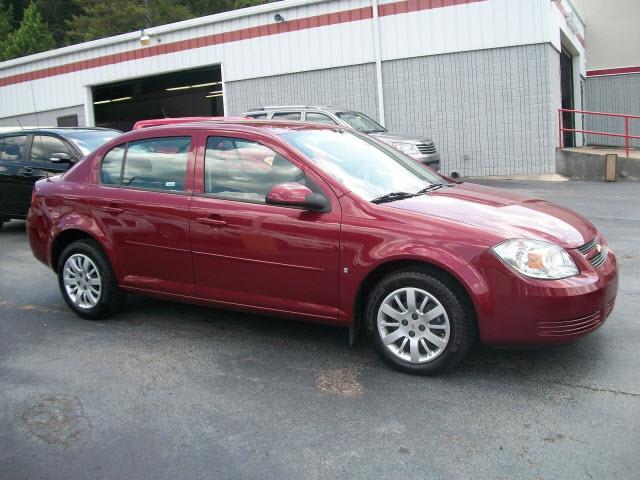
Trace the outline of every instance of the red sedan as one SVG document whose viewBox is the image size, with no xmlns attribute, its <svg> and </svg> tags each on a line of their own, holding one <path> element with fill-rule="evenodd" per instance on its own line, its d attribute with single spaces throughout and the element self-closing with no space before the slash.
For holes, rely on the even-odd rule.
<svg viewBox="0 0 640 480">
<path fill-rule="evenodd" d="M 136 130 L 110 141 L 62 175 L 36 183 L 28 220 L 28 235 L 34 255 L 57 273 L 63 298 L 75 313 L 89 319 L 105 318 L 122 306 L 125 292 L 350 327 L 351 338 L 364 329 L 380 355 L 393 366 L 413 373 L 436 374 L 454 365 L 463 358 L 476 338 L 493 345 L 557 344 L 572 341 L 598 328 L 612 311 L 617 291 L 616 260 L 601 233 L 587 220 L 566 208 L 491 188 L 449 180 L 381 142 L 353 131 L 336 127 L 283 122 L 235 121 L 230 122 L 177 124 Z"/>
</svg>

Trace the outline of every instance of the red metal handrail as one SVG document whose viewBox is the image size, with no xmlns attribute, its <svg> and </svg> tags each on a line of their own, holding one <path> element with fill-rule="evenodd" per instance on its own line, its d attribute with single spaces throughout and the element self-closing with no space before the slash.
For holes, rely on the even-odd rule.
<svg viewBox="0 0 640 480">
<path fill-rule="evenodd" d="M 582 133 L 615 137 L 621 137 L 625 138 L 626 156 L 629 157 L 631 139 L 640 139 L 640 136 L 630 135 L 629 124 L 629 119 L 640 119 L 640 115 L 619 114 L 611 113 L 587 111 L 582 110 L 564 109 L 560 108 L 558 112 L 559 138 L 559 147 L 564 148 L 563 132 Z M 563 126 L 563 121 L 562 114 L 565 113 L 576 113 L 586 115 L 602 116 L 625 119 L 625 134 L 598 131 L 567 128 Z"/>
</svg>

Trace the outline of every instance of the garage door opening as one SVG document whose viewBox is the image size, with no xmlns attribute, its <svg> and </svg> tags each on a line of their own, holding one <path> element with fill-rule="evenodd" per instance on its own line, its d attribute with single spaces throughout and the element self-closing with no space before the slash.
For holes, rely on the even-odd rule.
<svg viewBox="0 0 640 480">
<path fill-rule="evenodd" d="M 130 130 L 135 122 L 146 119 L 169 117 L 202 116 L 224 116 L 221 69 L 219 65 L 215 66 L 157 75 L 92 87 L 95 126 L 114 128 L 126 131 Z"/>
</svg>

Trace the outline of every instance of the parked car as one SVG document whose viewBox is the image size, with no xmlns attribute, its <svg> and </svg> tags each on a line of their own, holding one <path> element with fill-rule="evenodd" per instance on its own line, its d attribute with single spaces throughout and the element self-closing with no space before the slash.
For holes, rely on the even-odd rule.
<svg viewBox="0 0 640 480">
<path fill-rule="evenodd" d="M 425 137 L 391 132 L 363 113 L 347 109 L 321 106 L 297 106 L 273 106 L 256 108 L 244 113 L 243 116 L 256 119 L 302 121 L 321 124 L 345 126 L 373 136 L 386 143 L 391 145 L 407 155 L 425 164 L 436 171 L 440 171 L 440 155 L 437 151 L 433 141 Z"/>
<path fill-rule="evenodd" d="M 103 145 L 62 176 L 36 182 L 28 222 L 28 237 L 34 255 L 56 272 L 63 299 L 77 315 L 90 319 L 105 318 L 122 306 L 125 292 L 349 327 L 352 339 L 364 328 L 382 358 L 408 373 L 435 374 L 453 366 L 464 357 L 476 338 L 491 345 L 538 345 L 570 342 L 598 328 L 612 311 L 617 291 L 617 262 L 602 234 L 587 220 L 566 208 L 493 188 L 449 181 L 376 139 L 344 127 L 288 122 L 243 121 L 176 124 L 133 131 Z"/>
<path fill-rule="evenodd" d="M 66 172 L 70 166 L 99 146 L 122 133 L 116 130 L 97 128 L 58 128 L 49 128 L 17 130 L 0 134 L 0 226 L 11 219 L 25 219 L 29 208 L 31 195 L 35 181 L 45 176 Z"/>
</svg>

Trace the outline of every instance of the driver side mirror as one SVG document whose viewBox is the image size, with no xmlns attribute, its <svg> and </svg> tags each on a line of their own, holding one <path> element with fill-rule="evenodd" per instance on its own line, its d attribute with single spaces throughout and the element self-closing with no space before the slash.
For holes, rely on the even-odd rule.
<svg viewBox="0 0 640 480">
<path fill-rule="evenodd" d="M 272 188 L 266 198 L 266 203 L 272 205 L 276 205 L 294 207 L 300 207 L 306 210 L 315 211 L 328 211 L 330 206 L 329 202 L 325 196 L 319 193 L 314 193 L 307 187 L 299 183 L 293 182 L 289 182 L 276 185 Z"/>
<path fill-rule="evenodd" d="M 65 163 L 72 164 L 74 161 L 69 154 L 65 153 L 52 153 L 49 158 L 49 162 L 53 163 L 57 163 L 61 164 Z"/>
</svg>

